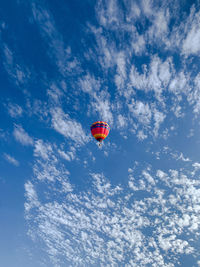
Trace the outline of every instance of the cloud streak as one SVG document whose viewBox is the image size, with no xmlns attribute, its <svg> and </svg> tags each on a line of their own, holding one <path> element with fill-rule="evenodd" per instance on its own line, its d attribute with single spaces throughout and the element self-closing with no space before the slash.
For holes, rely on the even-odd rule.
<svg viewBox="0 0 200 267">
<path fill-rule="evenodd" d="M 19 161 L 17 160 L 13 157 L 8 154 L 7 155 L 5 152 L 4 157 L 7 161 L 15 166 L 19 166 Z"/>
<path fill-rule="evenodd" d="M 80 123 L 75 120 L 71 119 L 69 115 L 64 113 L 60 108 L 56 108 L 58 109 L 53 109 L 51 113 L 52 113 L 52 126 L 54 129 L 65 137 L 72 140 L 73 141 L 77 144 L 79 145 L 83 145 L 84 143 L 88 142 L 88 137 L 85 133 Z"/>
<path fill-rule="evenodd" d="M 14 128 L 13 134 L 16 140 L 22 144 L 22 145 L 27 146 L 31 145 L 31 147 L 34 143 L 34 140 L 29 135 L 22 127 L 23 126 L 17 125 L 15 125 Z"/>
</svg>

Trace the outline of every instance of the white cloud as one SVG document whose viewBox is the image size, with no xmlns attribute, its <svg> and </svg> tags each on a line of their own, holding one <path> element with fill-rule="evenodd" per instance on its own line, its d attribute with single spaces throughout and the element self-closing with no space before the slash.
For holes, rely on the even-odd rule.
<svg viewBox="0 0 200 267">
<path fill-rule="evenodd" d="M 126 127 L 127 123 L 127 121 L 125 117 L 126 116 L 124 116 L 121 114 L 119 114 L 117 118 L 117 126 L 118 128 L 122 128 Z"/>
<path fill-rule="evenodd" d="M 21 144 L 26 146 L 31 145 L 33 145 L 34 141 L 33 140 L 29 135 L 22 127 L 23 126 L 17 125 L 15 125 L 14 129 L 13 134 L 16 140 L 21 143 Z"/>
<path fill-rule="evenodd" d="M 181 153 L 179 158 L 178 159 L 183 161 L 186 162 L 191 161 L 188 157 L 184 157 L 183 153 Z"/>
<path fill-rule="evenodd" d="M 73 147 L 71 151 L 68 151 L 66 152 L 59 149 L 58 152 L 62 158 L 68 161 L 71 161 L 75 159 L 75 149 L 74 151 Z"/>
<path fill-rule="evenodd" d="M 51 112 L 52 116 L 52 127 L 58 132 L 67 138 L 72 140 L 76 143 L 80 145 L 82 145 L 87 142 L 88 142 L 88 137 L 85 133 L 80 123 L 70 118 L 69 115 L 64 113 L 61 108 L 55 108 L 54 110 L 53 108 Z"/>
<path fill-rule="evenodd" d="M 8 107 L 8 112 L 11 117 L 16 118 L 21 116 L 23 111 L 21 107 L 19 105 L 11 103 L 9 103 L 7 109 Z"/>
<path fill-rule="evenodd" d="M 127 8 L 127 21 L 131 21 L 130 22 L 135 20 L 135 19 L 139 18 L 141 14 L 141 10 L 136 2 L 130 1 L 124 1 Z"/>
<path fill-rule="evenodd" d="M 147 17 L 152 17 L 154 15 L 153 10 L 154 10 L 152 1 L 150 0 L 145 0 L 141 1 L 141 8 L 143 12 L 143 14 Z"/>
<path fill-rule="evenodd" d="M 88 93 L 90 97 L 89 108 L 89 112 L 98 113 L 99 118 L 100 120 L 104 120 L 112 125 L 113 121 L 112 107 L 109 99 L 110 97 L 105 88 L 103 89 L 105 90 L 101 90 L 101 81 L 95 79 L 94 77 L 89 74 L 87 74 L 87 75 L 80 79 L 79 82 L 81 88 L 84 93 Z"/>
<path fill-rule="evenodd" d="M 109 39 L 105 38 L 105 36 L 103 33 L 102 28 L 97 28 L 93 26 L 89 25 L 89 29 L 92 35 L 94 35 L 96 42 L 96 44 L 94 48 L 90 48 L 85 54 L 86 58 L 90 60 L 94 63 L 94 62 L 98 65 L 98 69 L 100 66 L 104 72 L 107 73 L 109 69 L 114 67 L 116 63 L 117 54 L 116 44 Z"/>
<path fill-rule="evenodd" d="M 5 69 L 10 77 L 18 87 L 26 83 L 30 77 L 30 72 L 27 67 L 17 60 L 14 53 L 8 46 L 9 45 L 4 44 L 3 49 L 3 53 L 4 57 L 3 64 Z"/>
<path fill-rule="evenodd" d="M 108 99 L 102 100 L 104 99 L 100 99 L 96 94 L 95 99 L 97 101 L 90 103 L 92 104 L 92 108 L 99 113 L 100 119 L 101 119 L 111 124 L 113 123 L 113 116 L 110 110 L 110 105 L 111 105 L 109 100 Z"/>
<path fill-rule="evenodd" d="M 160 125 L 164 120 L 166 116 L 161 112 L 157 111 L 159 110 L 154 110 L 154 122 L 155 120 L 154 127 L 154 135 L 157 136 L 158 134 L 158 132 Z"/>
<path fill-rule="evenodd" d="M 132 37 L 133 38 L 132 40 L 132 44 L 131 44 L 134 51 L 136 55 L 141 55 L 146 52 L 146 46 L 145 37 L 143 35 L 139 35 L 136 31 L 135 35 L 134 33 Z"/>
<path fill-rule="evenodd" d="M 183 54 L 187 55 L 187 56 L 191 54 L 198 55 L 198 54 L 200 50 L 199 44 L 200 40 L 199 24 L 200 22 L 200 12 L 194 12 L 196 11 L 194 7 L 194 5 L 191 9 L 190 15 L 188 18 L 188 20 L 185 26 L 186 33 L 186 37 L 184 38 L 182 46 L 182 50 Z"/>
<path fill-rule="evenodd" d="M 148 103 L 144 103 L 140 101 L 136 101 L 132 100 L 132 103 L 128 105 L 129 107 L 130 112 L 132 113 L 135 118 L 137 118 L 138 121 L 143 124 L 149 124 L 151 120 L 152 115 L 151 110 Z"/>
<path fill-rule="evenodd" d="M 4 158 L 10 163 L 16 166 L 19 166 L 19 161 L 17 160 L 13 157 L 6 153 L 5 152 L 4 157 Z"/>
<path fill-rule="evenodd" d="M 95 77 L 88 73 L 88 74 L 84 76 L 85 77 L 79 80 L 80 86 L 83 92 L 92 95 L 97 91 L 101 90 L 100 89 L 101 84 L 99 80 L 95 79 Z"/>
<path fill-rule="evenodd" d="M 193 167 L 195 167 L 195 169 L 200 169 L 200 163 L 196 162 L 193 164 Z"/>
<path fill-rule="evenodd" d="M 68 161 L 71 161 L 71 158 L 69 154 L 63 151 L 59 150 L 58 151 L 58 152 L 61 156 L 62 158 Z"/>
<path fill-rule="evenodd" d="M 187 75 L 182 71 L 178 72 L 180 73 L 176 73 L 176 74 L 170 82 L 169 87 L 169 91 L 171 91 L 176 95 L 181 95 L 181 93 L 187 92 L 187 81 L 189 80 L 189 76 Z"/>
<path fill-rule="evenodd" d="M 109 2 L 105 1 L 98 1 L 98 3 L 96 9 L 97 17 L 99 20 L 100 25 L 101 25 L 107 28 L 108 27 L 115 27 L 120 25 L 120 21 L 122 20 L 122 10 L 119 9 L 117 0 L 110 0 Z"/>
<path fill-rule="evenodd" d="M 168 58 L 164 61 L 163 61 L 156 55 L 152 57 L 149 65 L 143 65 L 143 73 L 138 72 L 138 71 L 134 65 L 132 65 L 129 76 L 130 76 L 130 84 L 137 89 L 143 91 L 147 94 L 151 91 L 155 92 L 155 96 L 164 106 L 164 102 L 162 98 L 162 94 L 163 90 L 166 90 L 166 88 L 169 84 L 172 76 L 174 72 L 174 68 L 172 64 L 172 59 Z"/>
<path fill-rule="evenodd" d="M 52 148 L 50 144 L 47 144 L 45 143 L 41 140 L 37 140 L 35 143 L 34 154 L 36 157 L 40 157 L 45 160 L 48 160 L 50 155 L 51 155 L 52 151 Z"/>
<path fill-rule="evenodd" d="M 122 88 L 124 88 L 124 83 L 126 79 L 127 76 L 126 65 L 127 67 L 126 62 L 126 57 L 124 53 L 122 52 L 121 52 L 117 55 L 116 59 L 117 73 L 115 77 L 115 83 L 119 91 Z"/>
<path fill-rule="evenodd" d="M 40 202 L 39 204 L 37 193 L 33 184 L 29 181 L 25 184 L 25 189 L 26 193 L 25 194 L 27 201 L 25 204 L 25 210 L 27 213 L 27 218 L 29 218 L 28 213 L 30 210 L 34 208 L 39 206 Z"/>
<path fill-rule="evenodd" d="M 54 188 L 55 186 L 54 191 L 57 192 L 64 193 L 64 194 L 72 191 L 72 186 L 69 182 L 68 178 L 69 174 L 68 170 L 64 168 L 64 166 L 60 160 L 60 155 L 59 150 L 55 144 L 51 144 L 42 140 L 38 140 L 35 142 L 34 155 L 36 159 L 35 162 L 33 169 L 35 177 L 40 181 L 44 183 L 46 183 L 45 182 L 54 184 L 55 182 Z"/>
<path fill-rule="evenodd" d="M 58 87 L 54 82 L 47 91 L 47 94 L 54 103 L 54 104 L 58 104 L 59 106 L 60 102 L 60 101 L 63 96 L 63 94 L 62 87 L 60 86 L 59 87 Z M 66 85 L 64 84 L 63 84 L 64 86 Z M 58 88 L 61 87 L 61 88 L 62 89 Z"/>
<path fill-rule="evenodd" d="M 1 21 L 0 24 L 1 29 L 4 29 L 2 30 L 6 29 L 7 26 L 5 22 Z"/>
<path fill-rule="evenodd" d="M 6 132 L 4 130 L 0 128 L 0 138 L 2 139 L 6 139 Z"/>
<path fill-rule="evenodd" d="M 149 43 L 159 41 L 159 45 L 161 45 L 165 46 L 165 42 L 168 42 L 168 38 L 169 30 L 168 25 L 170 17 L 170 13 L 166 6 L 165 8 L 157 9 L 159 8 L 154 8 L 150 11 L 152 12 L 154 9 L 154 12 L 156 13 L 151 13 L 152 16 L 151 21 L 152 25 L 148 30 L 146 33 L 146 34 L 148 37 L 148 41 Z"/>
<path fill-rule="evenodd" d="M 139 132 L 138 130 L 137 136 L 139 140 L 143 140 L 147 138 L 148 136 L 144 134 L 144 132 L 140 130 Z"/>
<path fill-rule="evenodd" d="M 146 179 L 149 183 L 155 185 L 155 182 L 152 176 L 145 170 L 142 172 L 142 174 Z"/>
<path fill-rule="evenodd" d="M 194 79 L 194 81 L 193 88 L 192 88 L 188 86 L 189 87 L 187 91 L 187 99 L 190 105 L 193 106 L 193 111 L 195 115 L 199 114 L 200 112 L 200 74 L 198 73 Z"/>
<path fill-rule="evenodd" d="M 198 21 L 198 24 L 193 26 L 193 27 L 189 33 L 188 34 L 183 44 L 183 53 L 186 54 L 198 54 L 200 50 L 199 46 L 200 40 L 199 23 Z"/>
</svg>

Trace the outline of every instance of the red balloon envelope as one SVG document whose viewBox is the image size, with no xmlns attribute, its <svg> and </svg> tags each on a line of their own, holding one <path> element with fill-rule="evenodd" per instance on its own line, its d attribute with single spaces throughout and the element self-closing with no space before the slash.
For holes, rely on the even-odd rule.
<svg viewBox="0 0 200 267">
<path fill-rule="evenodd" d="M 101 142 L 108 136 L 110 129 L 109 125 L 105 122 L 101 121 L 96 121 L 98 122 L 95 122 L 91 125 L 90 130 L 91 128 L 91 132 L 93 136 L 97 141 Z"/>
</svg>

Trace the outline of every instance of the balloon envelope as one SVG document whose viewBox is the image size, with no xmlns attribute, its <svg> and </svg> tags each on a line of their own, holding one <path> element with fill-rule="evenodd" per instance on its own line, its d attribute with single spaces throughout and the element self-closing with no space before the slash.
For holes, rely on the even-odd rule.
<svg viewBox="0 0 200 267">
<path fill-rule="evenodd" d="M 109 125 L 105 122 L 101 121 L 96 121 L 98 122 L 95 122 L 91 125 L 90 130 L 91 128 L 91 132 L 93 136 L 97 141 L 102 142 L 102 140 L 103 140 L 108 136 L 110 129 Z"/>
</svg>

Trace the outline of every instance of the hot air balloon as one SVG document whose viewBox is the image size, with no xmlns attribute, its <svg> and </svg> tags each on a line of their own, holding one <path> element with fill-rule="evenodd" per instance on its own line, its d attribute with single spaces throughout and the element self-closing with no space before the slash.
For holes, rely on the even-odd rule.
<svg viewBox="0 0 200 267">
<path fill-rule="evenodd" d="M 99 143 L 99 147 L 101 147 L 101 142 L 108 136 L 110 129 L 109 125 L 106 122 L 102 121 L 97 121 L 93 123 L 90 128 L 91 130 L 91 132 L 93 136 Z"/>
</svg>

